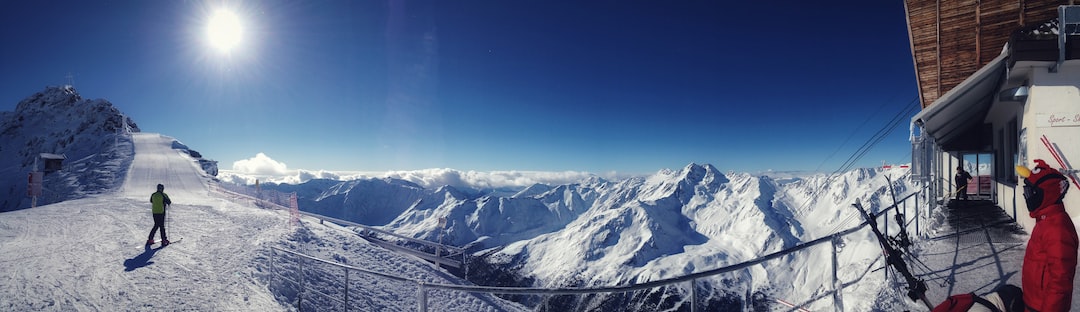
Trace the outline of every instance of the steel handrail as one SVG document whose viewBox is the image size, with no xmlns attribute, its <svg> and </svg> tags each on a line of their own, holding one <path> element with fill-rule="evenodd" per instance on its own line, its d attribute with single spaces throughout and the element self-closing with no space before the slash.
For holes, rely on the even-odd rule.
<svg viewBox="0 0 1080 312">
<path fill-rule="evenodd" d="M 634 284 L 600 287 L 558 288 L 512 287 L 460 285 L 425 282 L 373 271 L 349 265 L 332 262 L 296 252 L 273 247 L 270 248 L 309 259 L 394 280 L 420 284 L 424 287 L 451 290 L 505 294 L 546 294 L 553 295 L 586 294 L 616 292 L 623 292 L 648 289 L 685 282 L 743 269 L 824 243 L 858 231 L 870 224 L 865 220 L 857 226 L 757 258 L 727 266 L 690 274 L 684 276 L 657 280 Z M 901 203 L 919 193 L 913 193 L 874 214 L 874 219 L 879 218 L 890 210 L 894 209 Z"/>
</svg>

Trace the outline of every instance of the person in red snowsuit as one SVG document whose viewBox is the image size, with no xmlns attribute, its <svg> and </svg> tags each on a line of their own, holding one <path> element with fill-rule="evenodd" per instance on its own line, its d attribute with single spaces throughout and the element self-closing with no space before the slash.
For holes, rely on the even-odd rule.
<svg viewBox="0 0 1080 312">
<path fill-rule="evenodd" d="M 1030 170 L 1022 166 L 1017 166 L 1018 173 L 1024 177 L 1024 196 L 1031 216 L 1036 222 L 1029 239 L 1022 265 L 1022 277 L 1023 299 L 1029 311 L 1069 311 L 1071 307 L 1074 277 L 1077 265 L 1078 237 L 1075 227 L 1063 204 L 1062 200 L 1068 189 L 1069 181 L 1059 171 L 1049 167 L 1043 160 L 1037 158 L 1035 168 Z"/>
</svg>

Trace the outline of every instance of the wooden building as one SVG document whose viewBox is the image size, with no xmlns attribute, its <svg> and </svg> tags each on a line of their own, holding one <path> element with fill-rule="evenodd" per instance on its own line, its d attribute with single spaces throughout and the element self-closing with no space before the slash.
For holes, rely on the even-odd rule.
<svg viewBox="0 0 1080 312">
<path fill-rule="evenodd" d="M 944 93 L 952 89 L 1000 54 L 1004 45 L 1017 30 L 1029 26 L 1042 24 L 1058 16 L 1057 6 L 1068 4 L 1069 1 L 1033 0 L 977 0 L 955 1 L 931 0 L 905 0 L 905 6 L 912 52 L 922 107 L 927 108 Z"/>
<path fill-rule="evenodd" d="M 923 110 L 912 118 L 913 174 L 927 182 L 935 198 L 949 200 L 955 192 L 953 173 L 958 166 L 990 167 L 985 174 L 991 181 L 988 194 L 978 194 L 982 198 L 993 201 L 1029 231 L 1035 222 L 1028 217 L 1022 194 L 1022 184 L 1013 169 L 1015 165 L 1031 166 L 1035 159 L 1042 159 L 1058 168 L 1071 170 L 1069 163 L 1080 163 L 1080 8 L 1069 1 L 1015 0 L 905 0 L 912 56 Z M 1080 215 L 1080 195 L 1071 193 L 1064 199 L 1071 215 Z M 978 155 L 973 165 L 969 157 Z"/>
<path fill-rule="evenodd" d="M 934 198 L 946 201 L 954 197 L 954 175 L 957 166 L 989 167 L 983 178 L 989 179 L 988 194 L 978 194 L 980 198 L 992 201 L 1029 231 L 1036 222 L 1028 217 L 1023 197 L 1023 185 L 1013 169 L 1015 165 L 1031 165 L 1034 160 L 1041 159 L 1059 168 L 1071 169 L 1069 163 L 1080 163 L 1080 7 L 1071 1 L 1013 0 L 905 0 L 909 36 L 922 110 L 912 120 L 913 136 L 913 175 L 926 181 Z M 1068 194 L 1064 201 L 1070 214 L 1080 216 L 1080 195 Z"/>
</svg>

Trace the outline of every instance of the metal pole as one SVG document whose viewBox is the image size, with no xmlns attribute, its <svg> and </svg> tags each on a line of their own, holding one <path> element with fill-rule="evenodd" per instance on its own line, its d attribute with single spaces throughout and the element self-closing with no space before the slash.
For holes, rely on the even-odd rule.
<svg viewBox="0 0 1080 312">
<path fill-rule="evenodd" d="M 696 283 L 696 279 L 692 279 L 690 282 L 691 304 L 691 312 L 696 312 L 698 311 L 697 306 L 697 296 Z"/>
<path fill-rule="evenodd" d="M 751 269 L 747 267 L 746 271 L 747 275 L 747 285 L 745 293 L 744 306 L 743 311 L 753 311 L 752 297 L 752 293 L 753 281 Z"/>
<path fill-rule="evenodd" d="M 425 288 L 425 284 L 422 282 L 418 282 L 418 312 L 427 312 L 427 296 Z"/>
<path fill-rule="evenodd" d="M 843 311 L 842 296 L 842 284 L 839 280 L 838 275 L 839 266 L 838 261 L 838 246 L 839 242 L 842 238 L 835 235 L 831 241 L 832 249 L 832 261 L 833 293 L 834 306 L 837 311 Z"/>
<path fill-rule="evenodd" d="M 299 257 L 298 262 L 299 262 L 300 286 L 300 290 L 297 295 L 298 296 L 297 301 L 298 310 L 302 310 L 302 298 L 305 288 L 304 282 L 305 284 L 303 265 L 304 261 L 304 257 Z"/>
<path fill-rule="evenodd" d="M 921 237 L 919 222 L 921 207 L 919 204 L 919 200 L 920 196 L 916 194 L 915 199 L 915 215 L 916 235 L 917 237 Z M 919 193 L 925 193 L 926 189 L 925 188 Z"/>
<path fill-rule="evenodd" d="M 342 267 L 345 272 L 345 276 L 344 297 L 344 310 L 347 311 L 349 310 L 348 302 L 349 284 L 349 269 L 346 267 Z"/>
<path fill-rule="evenodd" d="M 903 213 L 904 219 L 900 221 L 902 223 L 898 225 L 900 225 L 902 230 L 901 233 L 905 233 L 904 232 L 907 228 L 908 221 L 907 221 L 906 217 L 910 216 L 908 213 L 907 205 L 907 201 L 906 199 L 902 202 L 903 204 Z M 893 192 L 893 195 L 895 199 L 895 192 Z"/>
<path fill-rule="evenodd" d="M 273 280 L 275 276 L 274 265 L 274 258 L 276 258 L 276 249 L 272 248 L 271 247 L 272 255 L 269 261 L 270 282 L 271 286 L 273 284 Z"/>
<path fill-rule="evenodd" d="M 445 232 L 445 227 L 447 221 L 445 217 L 440 217 L 438 221 L 440 229 L 439 236 L 439 243 L 436 247 L 435 256 L 435 265 L 436 269 L 440 269 L 441 248 L 443 243 L 443 235 Z"/>
<path fill-rule="evenodd" d="M 435 252 L 434 265 L 436 270 L 440 269 L 440 257 L 441 245 L 437 245 L 436 248 Z"/>
<path fill-rule="evenodd" d="M 33 192 L 33 188 L 32 184 L 30 185 L 32 196 L 32 203 L 31 208 L 36 208 L 37 204 L 38 194 Z M 37 172 L 38 170 L 38 157 L 34 157 L 34 165 L 32 173 L 33 172 Z M 41 181 L 38 182 L 43 184 L 43 177 Z M 31 182 L 33 182 L 33 180 L 31 177 Z"/>
</svg>

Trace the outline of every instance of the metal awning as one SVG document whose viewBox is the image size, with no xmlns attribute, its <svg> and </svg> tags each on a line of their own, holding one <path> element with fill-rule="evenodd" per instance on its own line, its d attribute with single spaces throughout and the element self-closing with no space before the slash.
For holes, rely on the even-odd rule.
<svg viewBox="0 0 1080 312">
<path fill-rule="evenodd" d="M 987 148 L 992 142 L 992 130 L 991 125 L 984 122 L 991 105 L 1004 77 L 1007 54 L 1007 48 L 1004 52 L 962 82 L 939 98 L 931 105 L 913 117 L 912 122 L 916 124 L 921 124 L 924 132 L 932 136 L 944 151 L 980 151 Z"/>
</svg>

